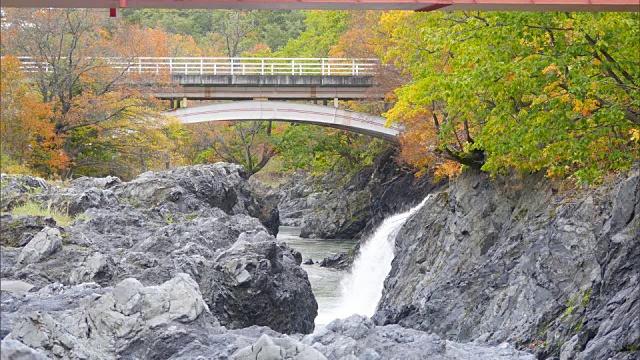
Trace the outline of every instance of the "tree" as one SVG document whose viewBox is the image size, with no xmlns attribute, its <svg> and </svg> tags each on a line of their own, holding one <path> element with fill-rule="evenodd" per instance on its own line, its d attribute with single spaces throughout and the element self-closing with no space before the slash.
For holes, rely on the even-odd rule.
<svg viewBox="0 0 640 360">
<path fill-rule="evenodd" d="M 123 9 L 122 16 L 127 24 L 132 25 L 137 25 L 147 28 L 158 28 L 163 30 L 170 34 L 176 34 L 193 37 L 199 40 L 207 36 L 212 30 L 213 24 L 213 20 L 211 16 L 211 11 L 207 10 L 183 9 L 178 10 L 174 9 Z"/>
<path fill-rule="evenodd" d="M 274 52 L 285 46 L 289 40 L 298 38 L 305 27 L 306 12 L 294 10 L 284 10 L 276 11 L 260 10 L 255 12 L 255 16 L 258 28 L 257 31 L 260 43 L 266 44 L 272 52 Z"/>
<path fill-rule="evenodd" d="M 223 161 L 243 165 L 246 169 L 249 177 L 263 168 L 276 153 L 276 149 L 271 145 L 273 125 L 271 122 L 254 121 L 222 124 L 214 124 L 210 123 L 196 124 L 191 128 L 195 137 L 194 144 L 196 150 L 194 162 L 210 162 Z"/>
<path fill-rule="evenodd" d="M 256 24 L 255 11 L 229 10 L 218 10 L 212 14 L 213 24 L 213 31 L 220 35 L 225 45 L 227 57 L 238 57 L 240 53 L 253 47 L 256 41 L 257 35 L 255 31 Z"/>
<path fill-rule="evenodd" d="M 389 37 L 391 45 L 385 57 L 413 79 L 397 91 L 398 101 L 387 114 L 391 121 L 409 125 L 420 120 L 428 129 L 429 138 L 413 136 L 408 141 L 420 141 L 432 157 L 451 160 L 493 172 L 500 172 L 514 169 L 527 172 L 545 170 L 552 176 L 573 176 L 583 181 L 593 181 L 601 177 L 604 171 L 625 168 L 639 156 L 637 145 L 630 140 L 631 133 L 638 124 L 640 60 L 637 51 L 638 34 L 637 14 L 597 13 L 566 14 L 558 13 L 491 13 L 469 12 L 416 14 L 389 12 L 381 18 L 380 27 Z"/>
<path fill-rule="evenodd" d="M 335 45 L 340 37 L 347 29 L 349 18 L 349 12 L 345 11 L 309 11 L 305 20 L 305 29 L 298 38 L 289 40 L 285 46 L 276 52 L 276 56 L 285 57 L 324 57 L 328 56 L 331 47 Z"/>
<path fill-rule="evenodd" d="M 61 146 L 63 139 L 55 133 L 55 125 L 51 121 L 53 114 L 51 106 L 40 101 L 38 94 L 31 92 L 25 82 L 25 75 L 20 69 L 21 62 L 16 58 L 10 57 L 4 57 L 1 61 L 0 72 L 1 76 L 0 89 L 0 98 L 2 114 L 0 124 L 1 148 L 4 161 L 15 161 L 18 165 L 29 167 L 39 174 L 44 175 L 49 175 L 67 166 L 69 161 Z"/>
<path fill-rule="evenodd" d="M 6 12 L 8 26 L 3 32 L 3 49 L 6 53 L 18 55 L 29 54 L 35 63 L 35 68 L 29 75 L 35 82 L 41 101 L 52 109 L 56 138 L 64 140 L 63 148 L 70 161 L 61 175 L 68 177 L 74 173 L 108 174 L 116 163 L 119 169 L 128 169 L 126 175 L 130 175 L 132 169 L 140 167 L 139 161 L 150 157 L 132 156 L 134 147 L 141 151 L 161 152 L 164 146 L 159 140 L 167 123 L 158 116 L 159 102 L 144 93 L 149 84 L 162 83 L 164 78 L 160 75 L 151 74 L 147 75 L 128 71 L 135 65 L 137 56 L 167 52 L 163 49 L 157 49 L 153 41 L 164 35 L 135 26 L 127 27 L 120 23 L 114 24 L 106 13 L 92 10 L 11 10 Z M 118 59 L 119 69 L 109 63 L 109 58 Z M 131 165 L 134 158 L 137 165 Z"/>
</svg>

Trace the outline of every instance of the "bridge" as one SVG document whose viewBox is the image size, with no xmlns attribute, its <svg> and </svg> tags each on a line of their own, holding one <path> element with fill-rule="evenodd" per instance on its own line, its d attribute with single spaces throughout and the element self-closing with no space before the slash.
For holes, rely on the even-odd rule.
<svg viewBox="0 0 640 360">
<path fill-rule="evenodd" d="M 261 99 L 296 100 L 351 100 L 367 98 L 373 96 L 368 89 L 374 85 L 373 78 L 381 62 L 377 59 L 315 58 L 251 58 L 247 57 L 229 58 L 203 57 L 140 57 L 131 59 L 113 58 L 103 58 L 106 65 L 130 74 L 167 75 L 171 77 L 173 83 L 179 86 L 165 90 L 157 90 L 152 94 L 160 99 L 202 100 L 238 100 Z M 50 65 L 42 63 L 31 57 L 19 57 L 24 71 L 29 72 L 39 71 L 52 72 Z M 153 76 L 145 78 L 153 81 Z"/>
<path fill-rule="evenodd" d="M 113 17 L 117 8 L 164 8 L 187 9 L 268 9 L 273 10 L 296 9 L 380 10 L 405 10 L 428 11 L 436 10 L 523 11 L 622 11 L 635 12 L 640 10 L 640 4 L 638 0 L 90 0 L 3 0 L 2 6 L 7 7 L 58 8 L 110 8 Z"/>
<path fill-rule="evenodd" d="M 342 129 L 371 136 L 395 143 L 397 143 L 398 128 L 385 128 L 386 118 L 327 106 L 277 101 L 253 100 L 255 101 L 241 101 L 211 104 L 171 110 L 162 114 L 178 118 L 183 123 L 242 121 L 284 121 L 294 123 L 303 123 Z"/>
<path fill-rule="evenodd" d="M 364 99 L 371 96 L 366 90 L 375 85 L 372 79 L 381 63 L 376 59 L 312 58 L 231 58 L 141 57 L 132 59 L 112 58 L 101 58 L 106 65 L 133 75 L 147 74 L 151 77 L 141 77 L 153 83 L 153 75 L 170 75 L 177 87 L 169 90 L 153 90 L 152 95 L 160 99 L 181 100 L 173 102 L 177 108 L 164 113 L 185 123 L 235 121 L 260 121 L 264 120 L 311 124 L 331 127 L 368 135 L 392 142 L 397 142 L 398 129 L 385 127 L 386 118 L 352 111 L 338 109 L 338 100 Z M 52 66 L 31 57 L 18 57 L 25 72 L 53 72 Z M 268 101 L 268 99 L 287 100 L 322 100 L 326 103 L 330 98 L 334 101 L 334 107 L 276 101 Z M 188 100 L 233 100 L 237 101 L 188 107 Z"/>
</svg>

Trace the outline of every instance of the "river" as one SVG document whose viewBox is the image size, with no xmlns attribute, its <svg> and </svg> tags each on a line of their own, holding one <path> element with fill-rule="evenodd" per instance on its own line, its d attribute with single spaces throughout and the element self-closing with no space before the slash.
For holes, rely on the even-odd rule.
<svg viewBox="0 0 640 360">
<path fill-rule="evenodd" d="M 347 272 L 330 268 L 320 267 L 319 264 L 307 265 L 302 264 L 302 268 L 307 272 L 312 288 L 314 294 L 318 303 L 318 315 L 315 321 L 316 325 L 320 326 L 325 325 L 334 319 L 333 315 L 341 305 L 341 288 L 340 284 Z M 343 252 L 348 252 L 356 245 L 356 240 L 316 239 L 304 239 L 299 236 L 300 232 L 300 228 L 296 227 L 289 227 L 281 226 L 277 237 L 279 241 L 285 242 L 290 246 L 298 251 L 302 254 L 303 259 L 310 258 L 319 263 L 324 258 L 334 253 Z"/>
<path fill-rule="evenodd" d="M 391 269 L 391 264 L 394 257 L 395 238 L 399 230 L 406 221 L 425 204 L 429 195 L 420 204 L 405 212 L 393 215 L 386 218 L 363 244 L 350 272 L 321 267 L 317 264 L 309 265 L 302 265 L 308 274 L 312 289 L 318 303 L 318 315 L 315 320 L 316 326 L 323 326 L 337 318 L 345 318 L 353 314 L 372 316 L 375 310 L 383 291 L 384 280 Z M 338 252 L 347 252 L 352 249 L 356 242 L 352 240 L 305 239 L 299 237 L 300 229 L 293 227 L 280 227 L 278 239 L 289 244 L 293 248 L 301 252 L 304 259 L 309 257 L 316 261 L 320 261 L 328 255 Z"/>
</svg>

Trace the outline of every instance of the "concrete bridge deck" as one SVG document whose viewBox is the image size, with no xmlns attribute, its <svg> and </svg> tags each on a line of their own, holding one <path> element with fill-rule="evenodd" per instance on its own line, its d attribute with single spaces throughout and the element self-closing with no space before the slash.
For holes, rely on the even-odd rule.
<svg viewBox="0 0 640 360">
<path fill-rule="evenodd" d="M 373 96 L 366 91 L 374 85 L 373 76 L 324 76 L 302 75 L 180 75 L 172 75 L 173 83 L 181 85 L 180 87 L 161 92 L 154 92 L 154 96 L 161 99 L 172 99 L 209 100 L 213 99 L 222 100 L 272 99 L 285 100 L 332 100 L 336 98 L 347 100 L 363 99 Z"/>
</svg>

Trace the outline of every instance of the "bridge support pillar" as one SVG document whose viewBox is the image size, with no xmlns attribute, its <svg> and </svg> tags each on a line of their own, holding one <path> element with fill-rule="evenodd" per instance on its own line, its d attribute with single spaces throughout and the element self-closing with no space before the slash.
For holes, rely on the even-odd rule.
<svg viewBox="0 0 640 360">
<path fill-rule="evenodd" d="M 184 97 L 182 100 L 182 106 L 180 106 L 185 108 L 188 107 L 188 101 L 187 97 Z"/>
<path fill-rule="evenodd" d="M 338 106 L 339 102 L 339 100 L 336 96 L 336 98 L 334 98 L 334 107 L 336 108 L 340 107 Z"/>
</svg>

